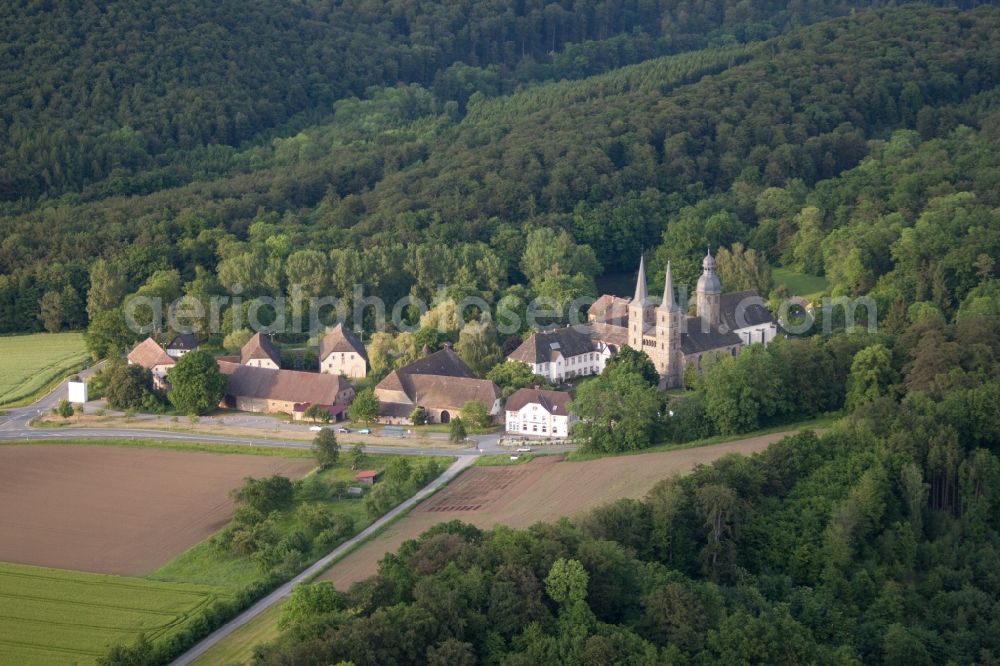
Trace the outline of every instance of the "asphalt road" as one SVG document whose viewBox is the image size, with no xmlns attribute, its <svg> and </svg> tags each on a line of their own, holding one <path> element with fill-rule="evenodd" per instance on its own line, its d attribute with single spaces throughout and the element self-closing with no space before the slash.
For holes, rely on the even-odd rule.
<svg viewBox="0 0 1000 666">
<path fill-rule="evenodd" d="M 295 586 L 309 580 L 323 571 L 334 561 L 373 535 L 384 526 L 450 481 L 474 462 L 474 456 L 467 455 L 457 459 L 444 473 L 407 500 L 374 522 L 359 534 L 340 545 L 297 576 L 278 588 L 232 620 L 209 635 L 173 662 L 172 666 L 184 666 L 191 663 L 224 638 L 249 622 L 272 606 L 290 595 Z"/>
</svg>

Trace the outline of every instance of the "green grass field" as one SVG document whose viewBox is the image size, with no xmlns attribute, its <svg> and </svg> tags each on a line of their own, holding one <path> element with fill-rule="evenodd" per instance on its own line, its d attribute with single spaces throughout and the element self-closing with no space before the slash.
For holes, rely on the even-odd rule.
<svg viewBox="0 0 1000 666">
<path fill-rule="evenodd" d="M 76 332 L 0 337 L 0 405 L 7 406 L 29 402 L 54 384 L 73 372 L 83 368 L 90 358 L 86 350 L 82 333 Z"/>
<path fill-rule="evenodd" d="M 197 611 L 228 594 L 226 590 L 210 586 L 158 582 L 140 579 L 0 563 L 0 662 L 14 664 L 90 664 L 106 652 L 109 646 L 121 641 L 134 642 L 141 633 L 153 641 L 161 640 L 182 628 Z"/>
<path fill-rule="evenodd" d="M 812 275 L 795 271 L 789 268 L 776 267 L 772 269 L 773 285 L 784 285 L 790 294 L 804 298 L 811 301 L 820 297 L 829 290 L 829 283 L 824 277 Z"/>
</svg>

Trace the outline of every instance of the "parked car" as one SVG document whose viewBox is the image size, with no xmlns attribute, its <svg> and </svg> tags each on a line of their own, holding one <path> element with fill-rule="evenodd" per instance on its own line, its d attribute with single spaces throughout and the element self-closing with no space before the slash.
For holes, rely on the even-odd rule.
<svg viewBox="0 0 1000 666">
<path fill-rule="evenodd" d="M 344 433 L 344 434 L 353 432 L 348 428 L 344 427 L 341 427 L 337 429 L 338 434 L 339 433 Z"/>
<path fill-rule="evenodd" d="M 322 430 L 323 428 L 318 425 L 314 425 L 309 428 L 310 432 L 311 431 L 317 432 Z"/>
<path fill-rule="evenodd" d="M 359 434 L 365 434 L 363 435 L 371 434 L 371 430 L 368 428 L 358 429 L 357 432 Z"/>
</svg>

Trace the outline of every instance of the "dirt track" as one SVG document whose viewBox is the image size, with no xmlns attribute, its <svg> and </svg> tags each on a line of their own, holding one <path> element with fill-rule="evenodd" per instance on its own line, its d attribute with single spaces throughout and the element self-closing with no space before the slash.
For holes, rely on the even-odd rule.
<svg viewBox="0 0 1000 666">
<path fill-rule="evenodd" d="M 566 462 L 555 456 L 538 458 L 524 465 L 472 468 L 439 493 L 413 510 L 410 514 L 336 564 L 321 577 L 343 589 L 376 573 L 378 561 L 387 553 L 395 551 L 405 541 L 417 536 L 434 524 L 455 519 L 486 528 L 499 524 L 522 527 L 580 513 L 612 500 L 622 498 L 641 498 L 659 481 L 670 476 L 689 472 L 700 464 L 707 464 L 729 453 L 751 454 L 763 449 L 793 432 L 771 434 L 703 447 L 602 459 L 578 463 Z"/>
<path fill-rule="evenodd" d="M 0 557 L 1 561 L 111 574 L 140 575 L 147 573 L 219 530 L 231 517 L 232 505 L 226 494 L 246 476 L 267 476 L 276 473 L 298 478 L 314 466 L 311 460 L 103 446 L 0 445 Z"/>
</svg>

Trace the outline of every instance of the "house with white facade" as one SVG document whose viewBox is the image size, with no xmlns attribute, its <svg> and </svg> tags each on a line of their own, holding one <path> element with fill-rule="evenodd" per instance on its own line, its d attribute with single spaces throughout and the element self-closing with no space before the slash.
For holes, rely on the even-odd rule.
<svg viewBox="0 0 1000 666">
<path fill-rule="evenodd" d="M 254 367 L 277 370 L 281 368 L 281 352 L 268 335 L 258 332 L 242 347 L 240 357 L 240 364 Z"/>
<path fill-rule="evenodd" d="M 196 350 L 199 346 L 199 341 L 196 335 L 192 333 L 180 333 L 174 337 L 172 341 L 167 345 L 166 350 L 167 355 L 176 359 L 191 351 Z"/>
<path fill-rule="evenodd" d="M 607 361 L 616 350 L 613 346 L 592 338 L 591 336 L 572 327 L 535 332 L 507 357 L 510 360 L 521 362 L 531 367 L 533 373 L 541 376 L 554 383 L 577 377 L 600 374 L 603 370 Z"/>
<path fill-rule="evenodd" d="M 508 398 L 505 406 L 506 418 L 506 432 L 512 434 L 542 437 L 567 437 L 576 417 L 569 412 L 570 395 L 565 392 L 544 390 L 533 388 L 524 388 L 515 392 Z"/>
<path fill-rule="evenodd" d="M 360 339 L 349 329 L 339 323 L 319 341 L 319 372 L 326 374 L 342 375 L 349 378 L 356 379 L 364 378 L 367 373 L 367 355 L 366 350 Z"/>
</svg>

